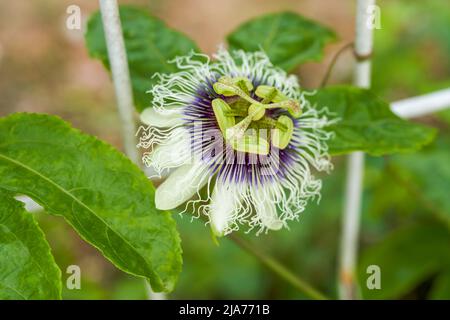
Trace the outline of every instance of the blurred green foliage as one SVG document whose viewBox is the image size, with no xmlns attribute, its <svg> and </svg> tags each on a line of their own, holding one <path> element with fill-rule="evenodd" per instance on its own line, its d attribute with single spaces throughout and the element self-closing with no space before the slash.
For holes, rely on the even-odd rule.
<svg viewBox="0 0 450 320">
<path fill-rule="evenodd" d="M 437 0 L 417 1 L 397 0 L 395 1 L 380 1 L 382 30 L 375 30 L 375 53 L 373 61 L 373 67 L 372 88 L 384 98 L 389 101 L 426 93 L 439 89 L 450 87 L 450 5 L 448 1 Z"/>
<path fill-rule="evenodd" d="M 248 21 L 239 27 L 227 36 L 227 40 L 231 49 L 235 50 L 254 51 L 263 50 L 269 57 L 272 63 L 288 71 L 292 71 L 299 65 L 307 61 L 316 60 L 320 60 L 323 55 L 323 49 L 326 44 L 335 40 L 336 36 L 333 31 L 319 24 L 315 21 L 311 21 L 293 12 L 284 12 L 266 15 Z"/>
</svg>

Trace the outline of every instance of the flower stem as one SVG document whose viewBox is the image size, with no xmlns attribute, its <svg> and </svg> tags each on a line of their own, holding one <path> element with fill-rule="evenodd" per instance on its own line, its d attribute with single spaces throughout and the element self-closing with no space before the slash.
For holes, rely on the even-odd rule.
<svg viewBox="0 0 450 320">
<path fill-rule="evenodd" d="M 264 265 L 269 269 L 276 274 L 281 278 L 303 293 L 307 296 L 315 300 L 327 300 L 328 298 L 320 292 L 314 288 L 306 282 L 297 276 L 276 260 L 272 257 L 262 252 L 257 248 L 247 241 L 237 235 L 233 233 L 227 237 L 237 244 L 237 245 L 260 261 Z"/>
</svg>

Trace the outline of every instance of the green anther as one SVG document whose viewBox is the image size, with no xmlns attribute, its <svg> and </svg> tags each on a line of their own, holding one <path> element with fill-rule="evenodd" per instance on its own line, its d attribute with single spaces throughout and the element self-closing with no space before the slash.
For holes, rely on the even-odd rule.
<svg viewBox="0 0 450 320">
<path fill-rule="evenodd" d="M 267 103 L 268 99 L 269 101 L 274 103 L 266 106 L 266 108 L 274 109 L 272 108 L 280 108 L 285 109 L 295 118 L 299 118 L 302 113 L 300 105 L 298 101 L 290 99 L 284 95 L 275 88 L 270 86 L 261 85 L 256 88 L 255 94 L 259 97 L 264 99 L 261 103 Z"/>
<path fill-rule="evenodd" d="M 276 108 L 288 110 L 287 111 L 295 118 L 299 118 L 301 116 L 302 112 L 299 104 L 297 101 L 290 99 L 291 100 L 286 100 L 281 102 L 269 104 L 261 105 L 266 109 L 278 109 Z"/>
<path fill-rule="evenodd" d="M 267 140 L 259 136 L 255 135 L 246 135 L 239 139 L 233 139 L 229 141 L 233 149 L 240 152 L 253 153 L 251 154 L 268 155 L 270 146 Z"/>
<path fill-rule="evenodd" d="M 228 97 L 230 96 L 234 96 L 239 95 L 239 91 L 243 91 L 233 82 L 233 80 L 231 77 L 223 76 L 219 78 L 217 82 L 213 84 L 213 89 L 214 89 L 216 93 L 221 94 Z"/>
<path fill-rule="evenodd" d="M 295 118 L 298 119 L 302 114 L 302 110 L 298 101 L 292 100 L 290 100 L 294 103 L 291 106 L 291 108 L 288 108 L 289 113 Z"/>
<path fill-rule="evenodd" d="M 226 76 L 222 76 L 224 77 L 219 78 L 217 82 L 213 84 L 213 88 L 216 93 L 221 94 L 227 97 L 234 96 L 239 96 L 244 99 L 250 103 L 254 103 L 258 104 L 259 102 L 255 100 L 248 94 L 236 84 L 234 82 L 232 78 Z"/>
<path fill-rule="evenodd" d="M 263 104 L 267 104 L 271 102 L 275 97 L 277 94 L 277 89 L 272 87 L 272 88 L 263 99 L 261 102 Z"/>
<path fill-rule="evenodd" d="M 257 121 L 263 118 L 265 114 L 265 109 L 260 107 L 262 106 L 260 105 L 252 104 L 248 109 L 248 114 L 254 114 L 254 116 L 252 118 L 253 121 Z"/>
<path fill-rule="evenodd" d="M 244 77 L 236 77 L 232 78 L 228 76 L 223 76 L 219 78 L 217 82 L 232 86 L 233 85 L 241 86 L 239 84 L 243 85 L 241 89 L 250 91 L 254 88 L 252 83 L 248 78 Z"/>
<path fill-rule="evenodd" d="M 254 89 L 252 82 L 248 79 L 244 77 L 236 77 L 232 79 L 233 83 L 239 87 L 242 90 L 248 94 Z"/>
<path fill-rule="evenodd" d="M 213 84 L 213 88 L 215 92 L 222 95 L 227 97 L 234 96 L 238 95 L 238 91 L 243 91 L 238 88 L 237 88 L 233 85 L 224 84 L 224 83 L 217 82 Z"/>
<path fill-rule="evenodd" d="M 294 125 L 292 119 L 287 116 L 283 115 L 278 118 L 278 122 L 283 125 L 286 126 L 286 130 L 282 130 L 277 128 L 272 131 L 271 139 L 274 146 L 280 149 L 285 149 L 291 141 L 293 134 Z"/>
<path fill-rule="evenodd" d="M 275 104 L 277 105 L 281 108 L 288 110 L 288 111 L 294 118 L 298 118 L 301 116 L 302 112 L 300 105 L 298 102 L 299 101 L 294 100 L 290 99 L 292 100 L 288 100 L 277 103 Z"/>
<path fill-rule="evenodd" d="M 275 102 L 273 103 L 281 102 L 287 100 L 289 100 L 289 98 L 283 94 L 278 90 L 275 88 L 270 86 L 262 85 L 261 85 L 256 88 L 255 94 L 259 97 L 263 99 L 267 99 L 266 98 L 270 99 L 269 102 Z M 275 89 L 275 93 L 272 91 Z"/>
<path fill-rule="evenodd" d="M 225 84 L 230 85 L 230 86 L 234 84 L 233 79 L 231 77 L 227 76 L 223 76 L 219 78 L 217 82 Z"/>
<path fill-rule="evenodd" d="M 235 118 L 232 116 L 227 115 L 227 113 L 230 113 L 234 111 L 232 109 L 224 100 L 220 99 L 215 99 L 212 101 L 212 105 L 214 113 L 220 129 L 223 135 L 225 135 L 227 129 L 233 127 L 235 124 Z"/>
</svg>

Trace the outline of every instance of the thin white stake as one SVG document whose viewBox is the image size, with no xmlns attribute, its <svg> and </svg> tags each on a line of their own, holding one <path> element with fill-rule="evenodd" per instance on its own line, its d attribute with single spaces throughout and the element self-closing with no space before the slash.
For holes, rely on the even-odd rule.
<svg viewBox="0 0 450 320">
<path fill-rule="evenodd" d="M 357 299 L 357 287 L 355 277 L 355 268 L 357 257 L 359 234 L 363 176 L 364 168 L 364 153 L 360 152 L 355 152 L 350 155 L 348 159 L 345 201 L 344 213 L 342 222 L 339 275 L 339 297 L 342 299 Z M 370 16 L 369 8 L 375 5 L 375 0 L 357 0 L 356 28 L 355 53 L 358 61 L 355 67 L 354 80 L 354 84 L 359 87 L 366 88 L 370 88 L 371 70 L 371 64 L 370 57 L 373 47 L 373 29 L 369 26 Z"/>
<path fill-rule="evenodd" d="M 136 126 L 134 116 L 134 106 L 130 78 L 125 47 L 119 14 L 118 5 L 116 0 L 99 0 L 101 13 L 105 34 L 109 60 L 114 84 L 118 110 L 122 126 L 122 136 L 124 144 L 125 152 L 132 161 L 137 164 L 140 162 L 139 155 L 136 145 L 137 144 L 135 135 L 136 131 Z"/>
<path fill-rule="evenodd" d="M 436 112 L 450 107 L 450 88 L 424 95 L 416 97 L 406 99 L 395 102 L 391 104 L 391 108 L 394 113 L 401 117 L 406 118 L 413 118 L 422 116 Z"/>
</svg>

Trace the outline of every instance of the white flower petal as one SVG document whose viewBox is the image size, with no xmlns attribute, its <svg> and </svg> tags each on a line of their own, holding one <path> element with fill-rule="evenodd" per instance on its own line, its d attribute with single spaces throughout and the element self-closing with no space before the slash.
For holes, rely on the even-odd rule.
<svg viewBox="0 0 450 320">
<path fill-rule="evenodd" d="M 263 225 L 269 229 L 274 230 L 278 230 L 282 228 L 283 227 L 283 223 L 278 217 L 276 207 L 274 203 L 270 201 L 265 201 L 265 202 L 258 204 L 256 208 L 257 214 L 260 218 Z"/>
<path fill-rule="evenodd" d="M 140 118 L 143 123 L 150 126 L 159 127 L 172 127 L 183 124 L 181 112 L 181 109 L 177 110 L 172 109 L 166 112 L 157 111 L 156 109 L 152 108 L 147 108 L 140 114 Z"/>
<path fill-rule="evenodd" d="M 209 217 L 210 219 L 211 227 L 214 233 L 219 236 L 223 236 L 233 220 L 233 216 L 236 216 L 239 210 L 241 197 L 238 189 L 234 185 L 230 184 L 223 185 L 222 183 L 217 182 L 217 183 L 213 191 L 211 202 Z"/>
<path fill-rule="evenodd" d="M 150 166 L 151 167 L 146 167 L 145 166 L 144 171 L 147 177 L 153 181 L 157 181 L 165 178 L 170 175 L 171 171 L 169 170 L 165 170 L 160 172 L 155 169 L 154 167 Z"/>
<path fill-rule="evenodd" d="M 210 174 L 207 166 L 200 162 L 196 162 L 192 165 L 184 165 L 175 170 L 156 190 L 155 197 L 155 203 L 157 209 L 166 210 L 174 209 L 194 196 L 207 182 L 210 177 Z"/>
<path fill-rule="evenodd" d="M 269 229 L 274 230 L 278 230 L 283 227 L 283 223 L 278 217 L 276 205 L 273 197 L 268 189 L 263 189 L 259 190 L 254 190 L 252 193 L 253 197 L 253 201 L 256 211 L 256 215 L 259 220 L 263 226 Z"/>
<path fill-rule="evenodd" d="M 149 163 L 157 172 L 161 172 L 166 169 L 175 168 L 188 163 L 191 161 L 191 147 L 190 136 L 186 129 L 180 127 L 173 130 L 169 138 L 156 147 L 153 153 L 151 153 L 147 159 Z"/>
</svg>

